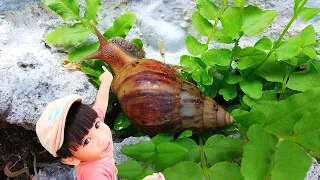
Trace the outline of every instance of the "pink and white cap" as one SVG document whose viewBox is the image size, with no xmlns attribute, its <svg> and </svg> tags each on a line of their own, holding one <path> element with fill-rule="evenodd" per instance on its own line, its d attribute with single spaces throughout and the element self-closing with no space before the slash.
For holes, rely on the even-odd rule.
<svg viewBox="0 0 320 180">
<path fill-rule="evenodd" d="M 56 100 L 48 104 L 39 120 L 36 125 L 36 132 L 42 146 L 50 153 L 55 157 L 59 156 L 55 153 L 61 148 L 64 138 L 64 131 L 66 118 L 69 110 L 71 106 L 74 102 L 82 102 L 82 97 L 76 94 L 72 94 L 65 97 Z"/>
</svg>

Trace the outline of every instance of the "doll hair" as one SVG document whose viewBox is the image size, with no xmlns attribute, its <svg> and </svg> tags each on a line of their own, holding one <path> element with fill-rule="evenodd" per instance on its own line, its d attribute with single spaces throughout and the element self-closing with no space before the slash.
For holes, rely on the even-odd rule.
<svg viewBox="0 0 320 180">
<path fill-rule="evenodd" d="M 98 117 L 97 113 L 89 106 L 80 102 L 76 102 L 74 103 L 73 103 L 68 112 L 65 125 L 64 134 L 64 140 L 62 145 L 60 149 L 57 151 L 57 155 L 61 158 L 71 157 L 72 156 L 72 152 L 75 152 L 79 146 L 83 145 L 83 140 L 86 135 L 87 135 L 89 131 L 93 126 L 97 117 Z"/>
</svg>

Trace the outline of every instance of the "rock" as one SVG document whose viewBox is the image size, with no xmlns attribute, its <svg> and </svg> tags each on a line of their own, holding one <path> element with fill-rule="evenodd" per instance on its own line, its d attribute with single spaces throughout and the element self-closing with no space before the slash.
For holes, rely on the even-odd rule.
<svg viewBox="0 0 320 180">
<path fill-rule="evenodd" d="M 306 177 L 305 176 L 305 180 L 318 180 L 320 177 L 320 163 L 319 165 L 315 159 L 314 158 L 313 163 Z"/>
<path fill-rule="evenodd" d="M 55 166 L 46 167 L 40 170 L 39 169 L 38 175 L 33 177 L 32 179 L 35 180 L 72 180 L 76 180 L 76 175 L 75 170 L 73 167 L 65 165 L 60 164 Z"/>
</svg>

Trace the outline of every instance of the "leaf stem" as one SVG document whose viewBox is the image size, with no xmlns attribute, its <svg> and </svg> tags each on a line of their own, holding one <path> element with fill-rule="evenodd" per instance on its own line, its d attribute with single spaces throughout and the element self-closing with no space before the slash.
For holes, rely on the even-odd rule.
<svg viewBox="0 0 320 180">
<path fill-rule="evenodd" d="M 218 15 L 215 19 L 215 24 L 214 22 L 213 28 L 209 35 L 205 45 L 205 47 L 208 47 L 209 43 L 210 43 L 211 39 L 213 36 L 216 30 L 217 24 L 218 24 L 220 15 L 222 14 L 226 6 L 227 1 L 225 0 L 223 2 L 223 4 L 220 10 Z M 204 49 L 201 54 L 200 57 L 206 52 L 206 49 Z"/>
<path fill-rule="evenodd" d="M 143 167 L 141 171 L 135 178 L 141 176 L 144 172 L 145 174 L 145 172 L 150 165 L 151 165 L 152 161 L 150 160 L 146 162 Z"/>
<path fill-rule="evenodd" d="M 279 99 L 281 99 L 281 94 L 282 96 L 285 92 L 286 87 L 287 83 L 288 80 L 291 72 L 292 66 L 293 65 L 289 65 L 288 70 L 286 73 L 284 78 L 282 82 L 282 86 L 280 95 Z"/>
<path fill-rule="evenodd" d="M 204 179 L 209 180 L 208 170 L 207 168 L 205 156 L 203 146 L 203 140 L 201 136 L 199 136 L 199 147 L 200 153 L 201 165 L 206 178 Z"/>
<path fill-rule="evenodd" d="M 284 30 L 282 32 L 280 36 L 276 42 L 275 43 L 273 47 L 269 52 L 267 55 L 259 64 L 254 70 L 253 72 L 256 72 L 267 60 L 272 54 L 277 46 L 278 46 L 280 42 L 288 30 L 289 28 L 297 17 L 298 16 L 294 15 L 286 26 Z"/>
<path fill-rule="evenodd" d="M 209 35 L 205 45 L 205 47 L 208 47 L 209 43 L 210 43 L 211 39 L 214 34 L 216 30 L 217 25 L 219 21 L 218 18 L 215 18 L 215 22 L 212 30 Z M 200 56 L 201 58 L 202 56 L 206 51 L 206 49 L 204 49 Z"/>
<path fill-rule="evenodd" d="M 274 52 L 275 48 L 277 48 L 279 44 L 290 27 L 294 21 L 298 16 L 298 13 L 295 13 L 298 12 L 299 12 L 301 8 L 303 8 L 305 4 L 307 1 L 308 0 L 304 0 L 301 4 L 297 9 L 297 11 L 295 12 L 294 13 L 293 17 L 291 18 L 289 22 L 286 26 L 284 30 L 282 32 L 280 36 L 277 40 L 272 48 L 267 55 L 262 61 L 253 71 L 254 72 L 256 72 L 266 61 L 272 54 Z"/>
</svg>

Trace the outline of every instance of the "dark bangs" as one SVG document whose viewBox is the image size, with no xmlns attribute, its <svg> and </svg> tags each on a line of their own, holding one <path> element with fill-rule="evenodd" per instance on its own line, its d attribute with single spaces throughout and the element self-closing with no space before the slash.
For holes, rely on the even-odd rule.
<svg viewBox="0 0 320 180">
<path fill-rule="evenodd" d="M 75 102 L 70 108 L 67 115 L 64 133 L 64 141 L 62 146 L 57 152 L 57 153 L 60 158 L 64 158 L 72 156 L 72 151 L 76 151 L 79 146 L 82 145 L 83 138 L 88 134 L 89 130 L 93 127 L 95 121 L 98 116 L 96 112 L 89 106 L 85 104 L 83 104 L 79 102 Z"/>
</svg>

